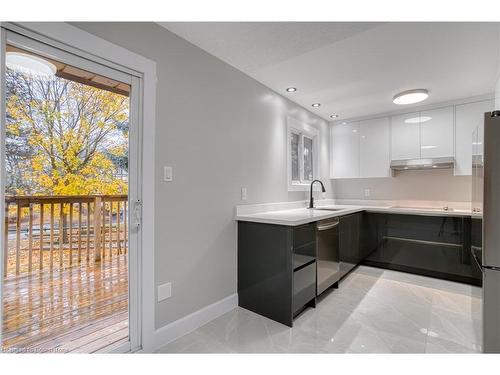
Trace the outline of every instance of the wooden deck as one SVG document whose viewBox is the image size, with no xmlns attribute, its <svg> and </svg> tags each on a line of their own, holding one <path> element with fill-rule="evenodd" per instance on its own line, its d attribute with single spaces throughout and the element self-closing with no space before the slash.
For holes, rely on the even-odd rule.
<svg viewBox="0 0 500 375">
<path fill-rule="evenodd" d="M 21 352 L 79 352 L 90 353 L 100 351 L 105 347 L 128 339 L 128 273 L 127 254 L 120 254 L 116 256 L 103 258 L 100 262 L 79 264 L 59 270 L 37 272 L 24 276 L 4 279 L 3 288 L 3 318 L 2 341 L 4 351 Z"/>
</svg>

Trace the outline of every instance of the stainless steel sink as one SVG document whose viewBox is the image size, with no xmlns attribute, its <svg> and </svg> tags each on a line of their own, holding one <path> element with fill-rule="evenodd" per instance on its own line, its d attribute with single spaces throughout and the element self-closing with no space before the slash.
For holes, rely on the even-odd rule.
<svg viewBox="0 0 500 375">
<path fill-rule="evenodd" d="M 318 208 L 314 208 L 314 210 L 318 210 L 331 211 L 339 211 L 343 209 L 336 208 L 320 207 L 316 207 Z"/>
</svg>

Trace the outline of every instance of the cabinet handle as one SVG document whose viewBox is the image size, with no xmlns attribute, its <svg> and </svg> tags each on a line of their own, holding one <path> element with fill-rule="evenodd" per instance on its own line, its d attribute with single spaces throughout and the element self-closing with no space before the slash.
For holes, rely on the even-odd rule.
<svg viewBox="0 0 500 375">
<path fill-rule="evenodd" d="M 338 226 L 339 223 L 337 222 L 334 223 L 320 226 L 317 226 L 317 230 L 320 231 L 322 231 L 330 229 L 335 227 Z"/>
</svg>

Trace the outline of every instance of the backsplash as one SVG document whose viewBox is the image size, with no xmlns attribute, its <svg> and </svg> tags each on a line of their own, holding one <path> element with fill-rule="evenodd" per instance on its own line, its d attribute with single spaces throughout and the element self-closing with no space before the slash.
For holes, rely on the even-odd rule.
<svg viewBox="0 0 500 375">
<path fill-rule="evenodd" d="M 410 200 L 427 201 L 460 202 L 470 202 L 471 198 L 471 176 L 453 176 L 453 169 L 447 170 L 428 170 L 396 172 L 395 177 L 388 178 L 339 179 L 333 180 L 334 196 L 336 199 L 373 200 Z M 369 190 L 369 195 L 365 196 L 366 190 Z"/>
</svg>

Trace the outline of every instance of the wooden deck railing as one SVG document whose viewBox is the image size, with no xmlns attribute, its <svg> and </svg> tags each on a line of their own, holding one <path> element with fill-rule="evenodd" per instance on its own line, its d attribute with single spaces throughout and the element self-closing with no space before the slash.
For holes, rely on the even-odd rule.
<svg viewBox="0 0 500 375">
<path fill-rule="evenodd" d="M 7 196 L 5 200 L 5 220 L 4 229 L 5 233 L 4 260 L 4 277 L 16 276 L 35 272 L 59 270 L 84 262 L 97 262 L 103 258 L 125 253 L 128 249 L 128 195 L 96 195 L 94 196 Z"/>
</svg>

